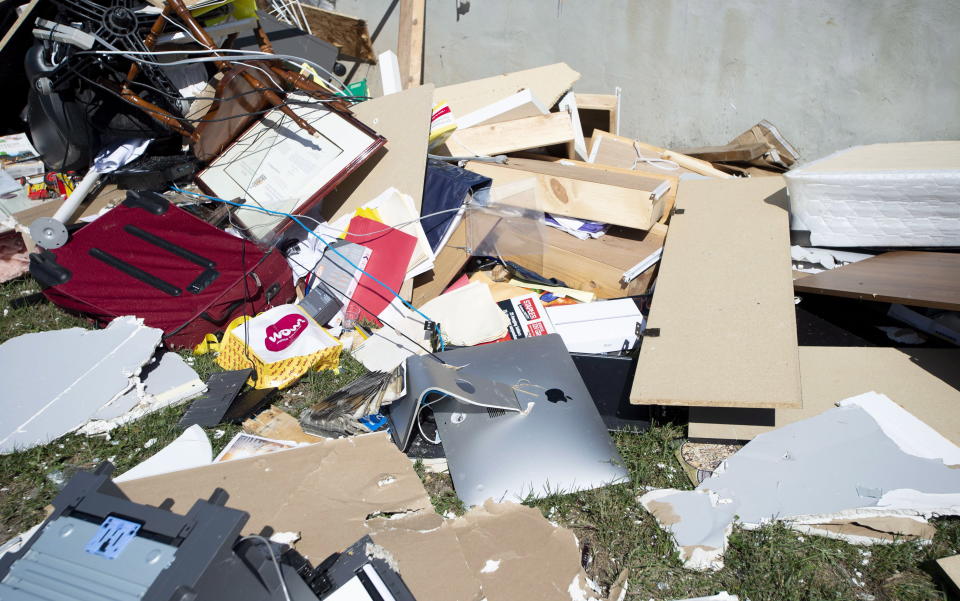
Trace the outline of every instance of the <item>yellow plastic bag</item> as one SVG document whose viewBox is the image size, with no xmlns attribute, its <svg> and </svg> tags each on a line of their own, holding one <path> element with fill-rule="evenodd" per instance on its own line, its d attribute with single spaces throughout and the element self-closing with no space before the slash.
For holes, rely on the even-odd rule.
<svg viewBox="0 0 960 601">
<path fill-rule="evenodd" d="M 281 305 L 251 318 L 244 316 L 236 319 L 229 324 L 220 345 L 220 353 L 216 359 L 217 364 L 228 371 L 254 367 L 256 376 L 251 383 L 255 388 L 287 388 L 310 370 L 338 369 L 342 344 L 296 305 Z"/>
</svg>

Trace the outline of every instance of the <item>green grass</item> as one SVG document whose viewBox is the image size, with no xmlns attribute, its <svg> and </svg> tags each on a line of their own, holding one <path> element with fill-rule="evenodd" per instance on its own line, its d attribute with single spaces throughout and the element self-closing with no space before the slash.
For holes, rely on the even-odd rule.
<svg viewBox="0 0 960 601">
<path fill-rule="evenodd" d="M 674 454 L 685 432 L 679 427 L 661 424 L 644 433 L 615 435 L 615 440 L 632 478 L 629 483 L 573 494 L 554 493 L 546 498 L 528 501 L 549 519 L 572 529 L 587 552 L 587 574 L 604 588 L 610 585 L 624 567 L 630 569 L 628 600 L 673 599 L 709 595 L 724 590 L 755 601 L 845 600 L 856 601 L 911 601 L 946 599 L 934 560 L 960 552 L 960 518 L 935 519 L 938 532 L 932 544 L 903 543 L 865 547 L 797 533 L 777 524 L 754 531 L 735 529 L 725 559 L 725 569 L 712 573 L 691 572 L 681 567 L 670 538 L 635 500 L 650 488 L 692 488 Z M 121 473 L 146 458 L 181 433 L 176 426 L 184 407 L 172 407 L 111 431 L 110 438 L 67 435 L 47 445 L 0 457 L 0 543 L 43 519 L 44 508 L 76 470 L 89 469 L 109 458 Z M 22 279 L 0 286 L 0 342 L 20 334 L 89 324 L 46 303 L 27 308 L 11 309 L 8 300 L 38 291 L 33 280 Z M 363 373 L 363 366 L 345 354 L 339 373 L 313 372 L 277 396 L 276 404 L 293 415 Z M 461 515 L 465 509 L 453 490 L 449 474 L 427 474 L 420 463 L 414 465 L 439 513 Z M 238 426 L 220 426 L 206 430 L 217 453 L 238 430 Z M 219 369 L 210 356 L 195 357 L 194 367 L 203 379 Z"/>
</svg>

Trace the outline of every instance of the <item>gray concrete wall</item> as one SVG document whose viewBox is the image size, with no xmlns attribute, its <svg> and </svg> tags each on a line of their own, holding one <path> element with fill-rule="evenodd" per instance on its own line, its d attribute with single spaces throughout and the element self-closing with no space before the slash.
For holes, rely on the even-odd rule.
<svg viewBox="0 0 960 601">
<path fill-rule="evenodd" d="M 575 91 L 611 94 L 616 85 L 623 89 L 621 133 L 670 148 L 722 144 L 763 118 L 773 122 L 808 160 L 854 144 L 932 139 L 960 139 L 960 0 L 778 0 L 428 0 L 423 80 L 442 85 L 562 61 L 583 74 Z M 336 10 L 367 19 L 372 33 L 390 5 L 391 0 L 336 0 Z M 395 49 L 399 7 L 395 7 L 375 42 L 377 51 Z M 375 69 L 369 70 L 371 82 L 379 80 Z"/>
</svg>

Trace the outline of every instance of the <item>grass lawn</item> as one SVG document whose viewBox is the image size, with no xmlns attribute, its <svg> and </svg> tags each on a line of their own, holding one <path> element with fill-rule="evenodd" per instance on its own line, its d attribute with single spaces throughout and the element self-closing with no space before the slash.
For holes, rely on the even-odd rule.
<svg viewBox="0 0 960 601">
<path fill-rule="evenodd" d="M 932 544 L 903 543 L 863 547 L 794 532 L 776 524 L 754 531 L 735 529 L 725 558 L 726 568 L 711 574 L 683 570 L 668 536 L 635 500 L 649 488 L 692 488 L 674 454 L 685 433 L 681 426 L 659 425 L 642 434 L 619 434 L 614 437 L 632 477 L 630 483 L 577 494 L 557 495 L 531 502 L 549 519 L 573 529 L 582 544 L 588 575 L 606 589 L 624 568 L 630 568 L 628 600 L 673 599 L 709 595 L 724 590 L 755 601 L 796 600 L 912 601 L 948 598 L 936 576 L 935 559 L 960 552 L 960 518 L 942 518 L 934 521 L 939 531 Z M 0 457 L 0 543 L 42 520 L 45 507 L 76 470 L 90 469 L 106 458 L 115 464 L 119 473 L 139 463 L 180 434 L 176 424 L 185 407 L 173 407 L 111 431 L 109 438 L 67 435 L 47 445 Z M 23 278 L 0 286 L 0 343 L 19 334 L 77 326 L 90 327 L 88 323 L 65 313 L 49 303 L 15 309 L 9 306 L 10 300 L 39 291 L 33 279 Z M 293 414 L 348 382 L 364 371 L 359 363 L 345 355 L 339 374 L 314 372 L 278 396 L 277 405 Z M 439 513 L 463 512 L 447 474 L 430 474 L 418 469 Z M 216 453 L 240 429 L 234 425 L 207 429 Z M 209 356 L 195 357 L 194 366 L 203 379 L 218 368 Z M 43 356 L 38 356 L 37 371 L 24 377 L 43 377 Z"/>
</svg>

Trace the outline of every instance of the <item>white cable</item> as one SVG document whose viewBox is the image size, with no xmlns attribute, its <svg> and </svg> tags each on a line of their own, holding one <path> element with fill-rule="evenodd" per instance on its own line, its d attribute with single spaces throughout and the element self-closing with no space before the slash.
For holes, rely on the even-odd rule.
<svg viewBox="0 0 960 601">
<path fill-rule="evenodd" d="M 280 567 L 279 561 L 273 549 L 271 542 L 263 536 L 257 535 L 249 535 L 241 538 L 241 541 L 246 540 L 253 540 L 261 542 L 267 546 L 268 551 L 276 570 L 277 575 L 279 579 L 284 596 L 286 601 L 292 601 Z"/>
<path fill-rule="evenodd" d="M 304 62 L 323 72 L 340 86 L 341 91 L 348 92 L 343 82 L 328 70 L 312 60 L 292 55 L 278 54 L 249 50 L 220 49 L 157 51 L 133 51 L 121 50 L 109 43 L 99 36 L 95 36 L 98 41 L 112 50 L 84 51 L 76 54 L 114 55 L 121 55 L 136 62 L 161 66 L 184 64 L 192 64 L 198 62 L 235 62 L 239 60 L 262 60 L 266 58 L 279 59 L 298 67 Z M 132 55 L 162 56 L 171 54 L 205 54 L 214 56 L 187 59 L 163 63 L 136 58 Z M 238 55 L 232 57 L 216 56 L 218 54 L 229 54 Z"/>
<path fill-rule="evenodd" d="M 418 430 L 422 438 L 429 443 L 436 445 L 441 443 L 438 430 L 436 439 L 434 440 L 427 437 L 422 427 L 421 417 L 423 408 L 428 407 L 449 397 L 449 395 L 444 394 L 439 398 L 428 403 L 423 403 L 418 410 L 416 418 Z"/>
</svg>

